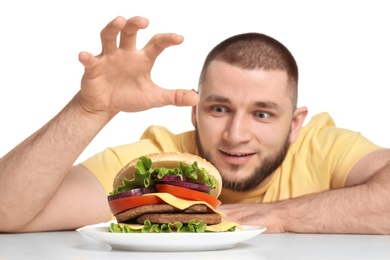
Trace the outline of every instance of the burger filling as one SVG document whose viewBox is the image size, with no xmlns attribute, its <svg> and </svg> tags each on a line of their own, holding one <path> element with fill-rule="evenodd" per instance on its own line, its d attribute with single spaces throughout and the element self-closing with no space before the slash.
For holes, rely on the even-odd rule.
<svg viewBox="0 0 390 260">
<path fill-rule="evenodd" d="M 110 232 L 203 232 L 207 231 L 207 226 L 221 224 L 223 214 L 217 212 L 215 208 L 221 204 L 219 200 L 209 194 L 210 190 L 216 187 L 216 182 L 213 176 L 209 175 L 205 169 L 200 169 L 196 161 L 190 165 L 185 165 L 179 161 L 177 168 L 152 167 L 152 160 L 144 156 L 139 159 L 135 166 L 136 170 L 133 174 L 133 179 L 124 178 L 121 185 L 117 186 L 108 196 L 110 207 L 119 224 L 112 224 L 110 228 Z M 226 230 L 234 230 L 234 225 Z"/>
</svg>

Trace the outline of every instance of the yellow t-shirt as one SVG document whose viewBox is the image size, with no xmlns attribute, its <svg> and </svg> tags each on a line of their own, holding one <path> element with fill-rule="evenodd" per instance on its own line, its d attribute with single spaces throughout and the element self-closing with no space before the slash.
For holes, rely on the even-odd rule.
<svg viewBox="0 0 390 260">
<path fill-rule="evenodd" d="M 283 163 L 276 171 L 268 184 L 260 189 L 247 192 L 235 192 L 223 189 L 219 198 L 224 204 L 228 203 L 245 202 L 250 203 L 269 202 L 281 200 L 321 191 L 343 187 L 346 178 L 353 165 L 366 154 L 381 148 L 365 138 L 360 133 L 336 127 L 331 117 L 326 113 L 322 113 L 313 117 L 310 121 L 302 130 L 297 140 L 290 148 Z M 108 149 L 91 157 L 82 163 L 86 167 L 97 177 L 108 194 L 112 189 L 112 184 L 115 176 L 123 166 L 133 159 L 149 153 L 165 151 L 172 152 L 186 152 L 194 154 L 198 154 L 195 142 L 194 130 L 176 135 L 170 132 L 165 127 L 151 126 L 144 133 L 138 142 Z"/>
</svg>

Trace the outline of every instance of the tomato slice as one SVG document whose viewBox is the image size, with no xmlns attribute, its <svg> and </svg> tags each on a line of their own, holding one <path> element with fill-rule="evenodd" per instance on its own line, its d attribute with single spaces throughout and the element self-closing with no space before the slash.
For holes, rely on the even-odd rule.
<svg viewBox="0 0 390 260">
<path fill-rule="evenodd" d="M 109 201 L 109 205 L 112 213 L 114 216 L 123 211 L 141 206 L 149 205 L 162 204 L 166 204 L 163 200 L 158 197 L 154 195 L 148 195 L 146 196 L 134 196 L 117 199 Z"/>
<path fill-rule="evenodd" d="M 185 188 L 177 186 L 166 184 L 158 184 L 157 183 L 156 188 L 158 192 L 164 192 L 169 193 L 179 198 L 186 199 L 190 200 L 203 201 L 215 208 L 221 205 L 221 201 L 214 197 L 206 193 Z"/>
</svg>

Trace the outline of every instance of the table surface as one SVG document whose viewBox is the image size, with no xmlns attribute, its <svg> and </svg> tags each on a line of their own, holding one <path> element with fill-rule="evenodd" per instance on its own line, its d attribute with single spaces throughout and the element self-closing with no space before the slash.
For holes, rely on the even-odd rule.
<svg viewBox="0 0 390 260">
<path fill-rule="evenodd" d="M 262 234 L 238 244 L 233 248 L 223 250 L 190 252 L 142 252 L 114 250 L 109 245 L 91 238 L 78 231 L 65 231 L 61 232 L 47 232 L 16 234 L 0 234 L 0 259 L 117 259 L 136 259 L 134 257 L 142 257 L 137 259 L 151 259 L 155 257 L 159 259 L 175 259 L 182 256 L 185 260 L 192 259 L 246 259 L 345 259 L 390 259 L 390 236 L 380 235 L 346 235 L 324 234 Z"/>
</svg>

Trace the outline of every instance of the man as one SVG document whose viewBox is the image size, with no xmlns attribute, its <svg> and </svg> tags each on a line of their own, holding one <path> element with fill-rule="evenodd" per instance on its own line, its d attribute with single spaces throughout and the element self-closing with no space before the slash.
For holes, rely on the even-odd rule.
<svg viewBox="0 0 390 260">
<path fill-rule="evenodd" d="M 221 211 L 225 212 L 230 220 L 245 224 L 266 226 L 269 232 L 371 233 L 390 234 L 390 228 L 390 163 L 390 151 L 373 144 L 357 133 L 335 128 L 328 114 L 317 115 L 302 129 L 307 112 L 305 107 L 296 108 L 298 71 L 294 58 L 284 46 L 270 37 L 258 34 L 247 34 L 229 38 L 212 50 L 206 59 L 200 78 L 198 94 L 193 91 L 161 89 L 150 80 L 150 73 L 155 59 L 167 47 L 180 44 L 184 38 L 174 34 L 156 34 L 142 50 L 136 50 L 136 33 L 148 26 L 146 18 L 136 17 L 126 20 L 118 16 L 101 31 L 102 53 L 97 56 L 82 52 L 78 58 L 85 68 L 80 90 L 64 109 L 48 123 L 2 158 L 0 162 L 0 193 L 2 200 L 0 207 L 0 232 L 20 232 L 73 229 L 86 225 L 110 220 L 110 213 L 106 197 L 114 176 L 129 160 L 144 154 L 159 151 L 182 151 L 198 153 L 209 160 L 219 169 L 224 180 Z M 196 131 L 173 135 L 164 128 L 153 126 L 146 131 L 139 142 L 109 149 L 92 157 L 80 165 L 72 166 L 82 151 L 108 122 L 119 112 L 135 112 L 166 105 L 193 106 L 192 121 Z M 117 48 L 117 37 L 120 32 L 120 42 Z"/>
</svg>

